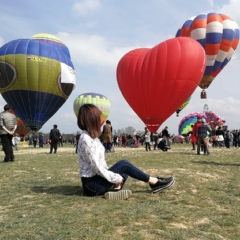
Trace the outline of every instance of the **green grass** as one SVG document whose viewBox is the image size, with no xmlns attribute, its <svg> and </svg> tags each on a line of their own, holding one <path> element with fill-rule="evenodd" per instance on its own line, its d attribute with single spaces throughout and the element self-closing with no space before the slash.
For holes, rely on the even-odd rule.
<svg viewBox="0 0 240 240">
<path fill-rule="evenodd" d="M 133 195 L 128 200 L 120 201 L 109 201 L 101 197 L 89 198 L 82 195 L 82 189 L 78 174 L 79 166 L 74 148 L 70 145 L 59 148 L 58 154 L 47 154 L 50 148 L 38 149 L 40 148 L 22 147 L 15 153 L 16 161 L 12 163 L 0 163 L 0 240 L 41 240 L 96 239 L 101 240 L 130 239 L 143 240 L 147 239 L 186 240 L 204 239 L 215 240 L 240 240 L 240 149 L 211 149 L 211 156 L 197 155 L 191 149 L 191 145 L 173 145 L 169 152 L 156 151 L 146 152 L 143 147 L 136 149 L 127 149 L 117 148 L 115 153 L 105 154 L 109 166 L 121 159 L 126 159 L 153 176 L 165 176 L 174 175 L 176 182 L 173 187 L 159 194 L 152 194 L 148 185 L 139 181 L 129 178 L 124 188 L 133 190 Z M 0 152 L 0 160 L 5 156 Z"/>
</svg>

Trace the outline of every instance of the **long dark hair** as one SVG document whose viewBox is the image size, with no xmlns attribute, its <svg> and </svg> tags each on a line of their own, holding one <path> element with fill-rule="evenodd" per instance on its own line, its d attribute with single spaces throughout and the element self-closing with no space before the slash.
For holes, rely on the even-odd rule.
<svg viewBox="0 0 240 240">
<path fill-rule="evenodd" d="M 78 126 L 81 130 L 86 130 L 92 138 L 95 138 L 100 137 L 101 133 L 101 112 L 95 105 L 91 104 L 85 104 L 80 107 L 77 120 Z"/>
</svg>

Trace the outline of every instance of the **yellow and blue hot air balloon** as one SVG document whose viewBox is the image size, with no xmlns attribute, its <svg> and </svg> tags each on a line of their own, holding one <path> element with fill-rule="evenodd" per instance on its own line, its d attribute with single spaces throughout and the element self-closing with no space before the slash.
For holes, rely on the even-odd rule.
<svg viewBox="0 0 240 240">
<path fill-rule="evenodd" d="M 34 39 L 16 39 L 4 45 L 0 49 L 0 92 L 5 100 L 12 108 L 18 117 L 29 127 L 33 130 L 39 130 L 47 120 L 51 118 L 64 103 L 74 89 L 76 82 L 74 67 L 68 55 L 53 45 L 45 42 Z"/>
<path fill-rule="evenodd" d="M 189 103 L 191 99 L 191 97 L 189 97 L 176 111 L 176 116 L 178 117 L 181 110 L 183 110 Z"/>
<path fill-rule="evenodd" d="M 62 42 L 62 40 L 55 36 L 51 34 L 45 33 L 38 33 L 40 34 L 36 34 L 31 37 L 31 39 L 36 39 L 36 40 L 44 42 L 52 45 L 62 51 L 70 58 L 70 54 L 69 50 L 66 45 Z"/>
<path fill-rule="evenodd" d="M 84 93 L 80 95 L 74 100 L 73 107 L 75 115 L 78 116 L 78 112 L 80 107 L 85 104 L 92 104 L 98 107 L 101 112 L 102 112 L 101 119 L 101 126 L 105 122 L 109 115 L 111 106 L 110 102 L 106 97 L 101 94 L 95 93 Z"/>
</svg>

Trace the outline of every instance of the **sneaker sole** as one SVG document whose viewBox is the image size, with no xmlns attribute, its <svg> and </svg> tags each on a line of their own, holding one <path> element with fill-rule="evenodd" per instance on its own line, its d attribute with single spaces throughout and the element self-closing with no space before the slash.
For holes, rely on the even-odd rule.
<svg viewBox="0 0 240 240">
<path fill-rule="evenodd" d="M 105 199 L 112 200 L 125 200 L 129 198 L 132 193 L 132 191 L 130 190 L 120 190 L 118 191 L 110 191 L 105 193 L 104 195 Z"/>
<path fill-rule="evenodd" d="M 175 179 L 173 179 L 170 183 L 160 188 L 153 190 L 153 193 L 158 193 L 164 190 L 169 188 L 175 183 Z"/>
</svg>

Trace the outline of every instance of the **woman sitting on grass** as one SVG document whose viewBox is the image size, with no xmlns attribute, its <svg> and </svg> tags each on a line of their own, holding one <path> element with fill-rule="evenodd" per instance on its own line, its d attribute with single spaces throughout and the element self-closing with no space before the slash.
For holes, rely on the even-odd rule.
<svg viewBox="0 0 240 240">
<path fill-rule="evenodd" d="M 78 125 L 82 132 L 78 145 L 78 159 L 80 166 L 80 173 L 84 194 L 88 196 L 93 196 L 104 195 L 108 199 L 127 199 L 132 192 L 129 190 L 121 190 L 128 177 L 129 176 L 138 180 L 148 183 L 154 194 L 170 187 L 175 182 L 173 177 L 164 178 L 160 177 L 152 177 L 142 171 L 126 160 L 121 160 L 109 168 L 108 167 L 105 160 L 105 149 L 99 139 L 101 132 L 101 112 L 95 105 L 89 104 L 85 104 L 80 107 L 78 115 Z"/>
</svg>

